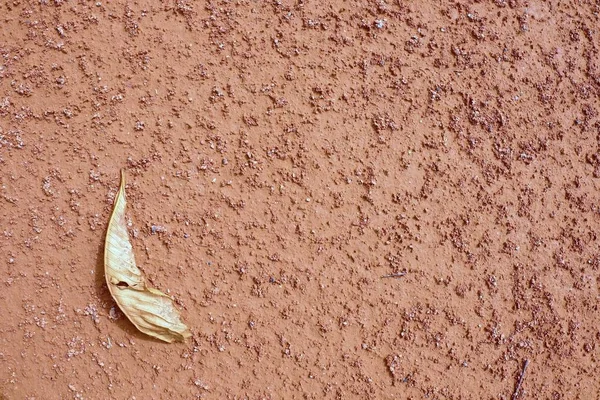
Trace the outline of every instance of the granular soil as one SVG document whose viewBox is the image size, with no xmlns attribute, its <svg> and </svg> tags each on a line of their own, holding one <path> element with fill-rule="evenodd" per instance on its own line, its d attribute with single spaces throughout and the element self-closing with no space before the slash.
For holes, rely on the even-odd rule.
<svg viewBox="0 0 600 400">
<path fill-rule="evenodd" d="M 5 0 L 0 7 L 0 399 L 598 399 L 600 223 L 600 3 L 593 1 L 293 1 Z M 185 343 L 167 344 L 140 334 L 118 309 L 106 286 L 103 273 L 104 238 L 122 168 L 126 171 L 131 238 L 137 260 L 152 285 L 173 296 L 194 336 Z"/>
</svg>

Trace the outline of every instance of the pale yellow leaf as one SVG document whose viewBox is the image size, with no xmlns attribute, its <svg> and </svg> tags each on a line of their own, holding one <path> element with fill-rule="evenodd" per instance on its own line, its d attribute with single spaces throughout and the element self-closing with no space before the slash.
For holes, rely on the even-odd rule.
<svg viewBox="0 0 600 400">
<path fill-rule="evenodd" d="M 113 212 L 110 219 L 105 242 L 105 257 L 104 255 L 106 281 L 111 294 L 122 311 L 128 318 L 141 332 L 170 343 L 174 341 L 182 341 L 192 336 L 189 328 L 182 322 L 181 317 L 171 298 L 158 290 L 148 287 L 144 277 L 136 265 L 132 247 L 128 234 L 125 216 L 126 204 L 124 171 L 121 171 L 121 184 L 115 200 Z"/>
</svg>

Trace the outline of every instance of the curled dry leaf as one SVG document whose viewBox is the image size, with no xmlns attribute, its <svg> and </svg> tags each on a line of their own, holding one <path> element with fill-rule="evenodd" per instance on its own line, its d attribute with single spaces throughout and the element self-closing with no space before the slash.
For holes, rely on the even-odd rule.
<svg viewBox="0 0 600 400">
<path fill-rule="evenodd" d="M 144 333 L 167 342 L 182 341 L 191 336 L 189 328 L 181 321 L 181 317 L 171 298 L 160 291 L 147 286 L 145 279 L 135 262 L 132 246 L 129 239 L 125 217 L 126 204 L 124 171 L 121 171 L 121 184 L 115 200 L 114 209 L 110 219 L 105 242 L 105 253 L 104 257 L 106 281 L 111 294 L 122 311 L 137 328 Z"/>
</svg>

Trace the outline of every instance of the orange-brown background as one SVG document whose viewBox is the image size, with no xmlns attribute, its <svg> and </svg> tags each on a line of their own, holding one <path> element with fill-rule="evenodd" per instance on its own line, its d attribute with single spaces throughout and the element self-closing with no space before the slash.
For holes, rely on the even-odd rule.
<svg viewBox="0 0 600 400">
<path fill-rule="evenodd" d="M 11 0 L 0 3 L 0 395 L 7 399 L 272 399 L 510 399 L 525 360 L 530 360 L 519 398 L 592 399 L 598 394 L 599 307 L 600 127 L 599 6 L 597 2 L 519 1 L 377 1 L 139 1 Z M 174 296 L 195 336 L 188 343 L 169 345 L 144 337 L 117 311 L 104 283 L 102 259 L 104 235 L 122 168 L 126 168 L 132 241 L 138 262 L 154 286 Z M 387 274 L 404 271 L 404 278 L 381 278 Z"/>
</svg>

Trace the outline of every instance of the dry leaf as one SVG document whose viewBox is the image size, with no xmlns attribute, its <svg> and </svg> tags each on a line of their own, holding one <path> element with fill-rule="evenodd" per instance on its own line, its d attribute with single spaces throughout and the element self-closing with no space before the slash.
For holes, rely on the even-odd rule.
<svg viewBox="0 0 600 400">
<path fill-rule="evenodd" d="M 192 336 L 190 330 L 181 320 L 179 312 L 174 305 L 171 298 L 158 290 L 148 287 L 144 277 L 136 265 L 132 248 L 128 235 L 125 217 L 126 204 L 124 171 L 121 171 L 121 184 L 115 200 L 113 212 L 110 219 L 105 242 L 105 274 L 108 287 L 113 298 L 127 317 L 138 329 L 144 333 L 167 342 L 182 341 Z"/>
</svg>

